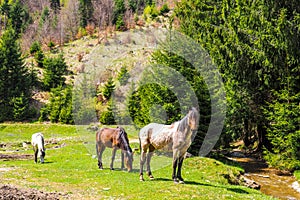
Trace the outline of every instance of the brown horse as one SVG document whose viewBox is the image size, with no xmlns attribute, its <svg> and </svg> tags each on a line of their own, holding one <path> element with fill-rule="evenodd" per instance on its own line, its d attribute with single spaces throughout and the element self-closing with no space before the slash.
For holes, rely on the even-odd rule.
<svg viewBox="0 0 300 200">
<path fill-rule="evenodd" d="M 124 129 L 125 128 L 119 127 L 115 128 L 101 128 L 96 134 L 96 147 L 98 159 L 98 165 L 99 169 L 103 169 L 102 160 L 102 154 L 106 147 L 112 148 L 112 157 L 110 167 L 111 170 L 114 170 L 113 165 L 113 164 L 115 157 L 116 152 L 119 148 L 122 151 L 121 156 L 122 163 L 121 168 L 124 169 L 124 160 L 125 158 L 125 163 L 128 171 L 132 171 L 133 153 L 131 147 L 130 147 L 128 138 L 127 134 Z"/>
<path fill-rule="evenodd" d="M 147 168 L 146 170 L 150 179 L 154 179 L 150 167 L 151 156 L 152 156 L 155 149 L 162 149 L 166 147 L 171 147 L 173 152 L 173 169 L 172 178 L 175 183 L 185 183 L 181 175 L 181 170 L 185 154 L 191 143 L 198 126 L 199 117 L 199 113 L 196 108 L 192 108 L 184 118 L 170 125 L 166 125 L 154 123 L 149 124 L 141 129 L 139 136 L 141 150 L 140 169 L 140 180 L 144 182 L 143 173 L 143 166 L 146 161 L 148 162 L 146 164 Z M 178 167 L 177 174 L 176 171 L 177 166 Z M 147 152 L 147 157 L 145 156 Z"/>
</svg>

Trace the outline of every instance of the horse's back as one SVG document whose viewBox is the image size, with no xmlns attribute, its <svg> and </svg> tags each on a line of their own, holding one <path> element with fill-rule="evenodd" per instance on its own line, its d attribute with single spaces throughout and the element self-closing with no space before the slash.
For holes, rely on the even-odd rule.
<svg viewBox="0 0 300 200">
<path fill-rule="evenodd" d="M 141 143 L 151 143 L 156 149 L 160 149 L 163 148 L 171 143 L 172 143 L 173 135 L 176 130 L 176 124 L 168 125 L 161 124 L 155 123 L 151 123 L 142 128 L 139 134 L 139 137 L 141 141 Z"/>
<path fill-rule="evenodd" d="M 103 144 L 108 147 L 112 148 L 116 142 L 117 138 L 118 132 L 116 129 L 112 128 L 101 128 L 100 130 L 96 132 L 96 141 L 99 145 L 102 144 Z"/>
<path fill-rule="evenodd" d="M 45 151 L 44 144 L 44 137 L 42 133 L 40 132 L 33 134 L 32 137 L 31 143 L 35 150 L 36 149 L 40 149 L 41 151 Z"/>
<path fill-rule="evenodd" d="M 40 142 L 38 141 L 43 141 L 44 139 L 44 137 L 42 133 L 40 132 L 36 133 L 35 132 L 32 136 L 31 142 L 33 146 L 34 145 L 35 146 L 36 145 Z"/>
</svg>

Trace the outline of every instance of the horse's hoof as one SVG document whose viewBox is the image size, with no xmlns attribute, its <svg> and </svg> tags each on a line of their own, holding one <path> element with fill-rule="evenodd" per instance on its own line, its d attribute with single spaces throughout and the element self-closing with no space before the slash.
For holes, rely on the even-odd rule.
<svg viewBox="0 0 300 200">
<path fill-rule="evenodd" d="M 150 180 L 154 180 L 154 177 L 151 175 L 149 176 Z"/>
<path fill-rule="evenodd" d="M 110 168 L 110 170 L 114 170 L 114 168 Z"/>
<path fill-rule="evenodd" d="M 182 179 L 181 181 L 180 179 L 179 184 L 185 184 L 185 183 Z"/>
<path fill-rule="evenodd" d="M 173 180 L 175 184 L 178 184 L 179 183 L 177 179 L 175 179 Z"/>
</svg>

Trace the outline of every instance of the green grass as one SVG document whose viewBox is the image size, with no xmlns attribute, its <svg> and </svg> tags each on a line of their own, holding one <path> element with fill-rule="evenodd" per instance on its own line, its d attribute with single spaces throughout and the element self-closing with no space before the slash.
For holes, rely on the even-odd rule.
<svg viewBox="0 0 300 200">
<path fill-rule="evenodd" d="M 300 170 L 296 170 L 294 173 L 294 175 L 299 182 L 300 182 Z"/>
<path fill-rule="evenodd" d="M 104 170 L 99 170 L 97 166 L 97 161 L 81 136 L 87 134 L 94 135 L 83 127 L 78 129 L 72 126 L 59 125 L 21 124 L 2 124 L 0 127 L 0 137 L 1 143 L 9 142 L 12 143 L 17 143 L 21 141 L 28 141 L 32 133 L 43 130 L 46 139 L 65 138 L 62 142 L 66 144 L 60 148 L 47 147 L 45 164 L 36 164 L 31 160 L 16 160 L 0 161 L 0 169 L 6 168 L 11 170 L 4 172 L 0 171 L 1 184 L 11 184 L 23 188 L 34 188 L 45 191 L 68 193 L 72 199 L 189 199 L 193 198 L 198 199 L 273 199 L 264 195 L 257 191 L 242 186 L 230 185 L 226 177 L 239 174 L 242 169 L 238 167 L 228 165 L 213 159 L 197 157 L 186 159 L 183 166 L 183 176 L 186 182 L 184 185 L 174 184 L 171 178 L 171 158 L 160 156 L 154 156 L 152 160 L 153 168 L 153 175 L 157 178 L 151 182 L 146 176 L 146 182 L 140 182 L 138 170 L 139 164 L 139 155 L 135 153 L 134 168 L 134 172 L 130 173 L 119 170 L 120 164 L 119 158 L 116 158 L 115 165 L 116 170 L 112 171 L 108 169 L 110 160 L 111 150 L 107 149 L 104 153 Z M 25 154 L 32 153 L 31 149 L 19 147 L 19 151 L 13 154 Z M 0 153 L 8 153 L 5 146 Z M 136 137 L 133 130 L 132 138 Z"/>
</svg>

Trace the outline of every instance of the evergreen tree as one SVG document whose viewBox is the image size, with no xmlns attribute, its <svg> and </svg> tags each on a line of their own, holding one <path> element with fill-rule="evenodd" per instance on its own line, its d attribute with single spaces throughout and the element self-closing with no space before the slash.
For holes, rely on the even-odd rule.
<svg viewBox="0 0 300 200">
<path fill-rule="evenodd" d="M 67 75 L 68 72 L 66 64 L 62 54 L 61 53 L 58 57 L 54 58 L 45 58 L 43 62 L 43 65 L 45 69 L 43 82 L 44 84 L 44 88 L 49 91 L 51 88 L 55 88 L 59 86 L 64 86 L 65 84 L 65 79 L 64 75 Z"/>
<path fill-rule="evenodd" d="M 40 121 L 44 121 L 48 120 L 54 123 L 56 123 L 73 124 L 74 122 L 73 118 L 72 105 L 72 87 L 69 86 L 65 87 L 59 86 L 59 87 L 51 89 L 50 97 L 49 102 L 46 106 L 41 109 L 41 114 L 39 120 Z"/>
<path fill-rule="evenodd" d="M 12 26 L 16 32 L 17 36 L 22 33 L 25 29 L 27 24 L 31 23 L 30 22 L 30 17 L 28 11 L 27 11 L 19 0 L 17 0 L 12 3 L 10 11 L 10 17 L 9 15 L 10 21 L 10 22 L 12 25 Z"/>
<path fill-rule="evenodd" d="M 124 66 L 122 66 L 120 71 L 118 75 L 118 79 L 121 85 L 125 85 L 130 77 L 130 73 L 129 75 L 127 68 Z"/>
<path fill-rule="evenodd" d="M 92 19 L 93 14 L 94 10 L 93 5 L 91 0 L 80 0 L 79 2 L 79 6 L 80 22 L 80 27 L 85 28 Z"/>
<path fill-rule="evenodd" d="M 5 30 L 8 23 L 8 20 L 10 16 L 10 9 L 11 9 L 9 4 L 9 0 L 4 0 L 4 1 L 0 7 L 0 14 L 4 15 L 4 28 Z"/>
<path fill-rule="evenodd" d="M 59 13 L 60 7 L 60 0 L 50 0 L 50 7 L 54 12 L 55 15 Z"/>
<path fill-rule="evenodd" d="M 114 0 L 115 4 L 114 3 L 113 16 L 112 23 L 116 25 L 118 21 L 120 24 L 121 22 L 125 23 L 123 21 L 123 17 L 126 10 L 124 2 L 124 0 Z"/>
<path fill-rule="evenodd" d="M 16 116 L 17 120 L 25 118 L 25 114 L 28 110 L 28 107 L 24 107 L 20 114 L 16 114 L 17 111 L 19 113 L 21 104 L 24 106 L 27 104 L 31 95 L 31 77 L 29 71 L 25 66 L 21 56 L 20 48 L 17 40 L 16 39 L 16 33 L 12 28 L 8 28 L 1 37 L 0 42 L 0 113 L 1 111 L 0 121 L 9 120 L 14 120 Z"/>
<path fill-rule="evenodd" d="M 103 96 L 107 99 L 111 99 L 110 98 L 115 88 L 115 84 L 112 77 L 110 77 L 107 82 L 104 86 L 103 90 L 102 91 Z"/>
</svg>

